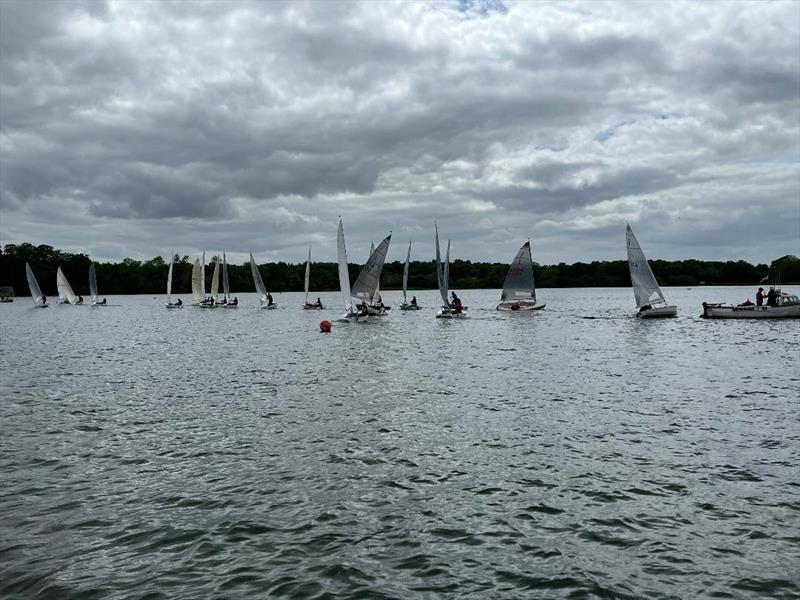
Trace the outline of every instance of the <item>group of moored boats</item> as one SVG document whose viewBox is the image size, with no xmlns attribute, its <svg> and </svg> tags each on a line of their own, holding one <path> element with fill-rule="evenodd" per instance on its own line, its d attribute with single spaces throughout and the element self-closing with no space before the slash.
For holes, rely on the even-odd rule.
<svg viewBox="0 0 800 600">
<path fill-rule="evenodd" d="M 337 233 L 337 257 L 339 282 L 345 311 L 338 322 L 354 322 L 371 317 L 384 317 L 390 307 L 384 306 L 380 293 L 380 277 L 391 240 L 391 233 L 377 246 L 371 245 L 369 257 L 351 286 L 349 274 L 343 225 L 340 218 Z M 630 226 L 626 224 L 626 244 L 630 275 L 639 318 L 677 317 L 677 307 L 668 303 Z M 526 241 L 518 251 L 507 272 L 497 311 L 541 311 L 546 305 L 537 302 L 530 241 Z M 737 305 L 703 302 L 703 318 L 800 318 L 800 301 L 797 296 L 783 293 L 773 288 L 767 305 L 748 303 Z M 195 260 L 192 272 L 192 305 L 204 308 L 237 308 L 239 299 L 230 295 L 226 255 L 223 251 L 222 261 L 215 259 L 210 292 L 205 291 L 205 252 Z M 443 260 L 441 254 L 438 227 L 435 223 L 435 256 L 438 286 L 442 303 L 435 317 L 446 319 L 466 319 L 468 310 L 457 295 L 449 290 L 450 244 L 448 240 Z M 251 252 L 250 263 L 254 284 L 261 308 L 274 309 L 277 305 L 268 291 Z M 57 286 L 60 304 L 83 304 L 83 298 L 75 294 L 62 270 L 57 268 Z M 411 247 L 409 242 L 402 278 L 403 301 L 399 309 L 404 311 L 421 309 L 414 296 L 409 302 L 407 294 Z M 47 307 L 47 299 L 42 293 L 30 265 L 25 263 L 27 278 L 35 307 Z M 303 310 L 319 310 L 325 308 L 320 300 L 309 302 L 311 252 L 309 248 L 304 281 L 305 297 Z M 92 262 L 89 271 L 90 306 L 107 306 L 106 300 L 98 297 L 95 267 Z M 184 307 L 181 299 L 172 300 L 173 261 L 168 270 L 166 307 L 172 309 Z M 223 297 L 219 299 L 220 265 L 223 291 Z"/>
</svg>

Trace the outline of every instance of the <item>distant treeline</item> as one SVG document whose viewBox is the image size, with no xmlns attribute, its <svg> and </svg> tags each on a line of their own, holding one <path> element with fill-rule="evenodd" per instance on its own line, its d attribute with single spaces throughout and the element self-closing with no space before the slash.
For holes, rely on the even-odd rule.
<svg viewBox="0 0 800 600">
<path fill-rule="evenodd" d="M 26 262 L 30 264 L 44 293 L 50 296 L 56 295 L 56 269 L 60 265 L 76 293 L 87 295 L 90 258 L 84 254 L 67 253 L 46 245 L 6 244 L 0 251 L 0 286 L 12 286 L 18 296 L 29 294 L 24 266 Z M 753 265 L 744 261 L 727 262 L 690 260 L 676 261 L 651 260 L 650 263 L 661 285 L 689 286 L 702 285 L 750 285 L 779 272 L 782 282 L 800 282 L 800 260 L 793 256 L 786 256 L 768 265 Z M 168 263 L 161 256 L 145 261 L 127 258 L 117 263 L 95 263 L 100 295 L 145 293 L 150 294 L 165 294 Z M 630 285 L 627 260 L 552 265 L 535 265 L 536 287 L 617 287 Z M 489 263 L 454 260 L 450 268 L 450 288 L 456 289 L 502 288 L 508 263 Z M 260 265 L 259 269 L 266 285 L 273 292 L 303 290 L 305 263 L 276 262 Z M 311 291 L 339 290 L 337 264 L 328 262 L 314 262 L 311 271 Z M 409 289 L 434 289 L 438 286 L 434 261 L 423 262 L 413 261 L 410 268 Z M 174 255 L 173 293 L 189 293 L 191 289 L 191 274 L 194 257 L 176 255 Z M 255 291 L 249 263 L 228 266 L 231 291 L 238 293 Z M 395 261 L 384 265 L 381 281 L 382 289 L 399 289 L 402 285 L 403 263 Z M 361 267 L 353 263 L 349 266 L 351 281 L 355 279 Z M 206 274 L 208 290 L 213 269 L 207 266 Z"/>
</svg>

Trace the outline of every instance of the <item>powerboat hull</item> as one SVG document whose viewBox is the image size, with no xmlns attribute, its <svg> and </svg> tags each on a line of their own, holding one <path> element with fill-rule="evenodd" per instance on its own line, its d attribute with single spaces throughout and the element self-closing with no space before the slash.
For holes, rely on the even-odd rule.
<svg viewBox="0 0 800 600">
<path fill-rule="evenodd" d="M 705 318 L 728 319 L 758 319 L 791 318 L 800 318 L 800 304 L 779 306 L 769 306 L 765 305 L 761 306 L 754 305 L 736 306 L 721 304 L 710 304 L 704 303 L 701 317 Z"/>
<path fill-rule="evenodd" d="M 667 306 L 652 308 L 642 310 L 637 313 L 637 318 L 669 318 L 677 316 L 677 306 L 671 305 Z"/>
</svg>

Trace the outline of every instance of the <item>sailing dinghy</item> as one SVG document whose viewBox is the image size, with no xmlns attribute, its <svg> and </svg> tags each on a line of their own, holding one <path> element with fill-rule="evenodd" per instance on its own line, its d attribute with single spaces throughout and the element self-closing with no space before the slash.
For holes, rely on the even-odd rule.
<svg viewBox="0 0 800 600">
<path fill-rule="evenodd" d="M 226 256 L 225 252 L 223 250 L 223 267 L 222 271 L 223 289 L 223 306 L 226 308 L 238 308 L 238 299 L 234 301 L 230 295 L 229 283 Z"/>
<path fill-rule="evenodd" d="M 219 261 L 216 257 L 213 259 L 214 265 L 212 276 L 210 295 L 204 307 L 213 308 L 219 303 L 219 270 Z"/>
<path fill-rule="evenodd" d="M 406 260 L 404 265 L 402 286 L 403 300 L 400 309 L 404 311 L 415 310 L 419 310 L 420 308 L 416 302 L 416 297 L 414 297 L 414 302 L 409 303 L 407 299 L 407 290 L 409 270 L 411 246 L 411 240 L 409 242 Z"/>
<path fill-rule="evenodd" d="M 59 304 L 68 304 L 75 305 L 80 304 L 84 301 L 76 295 L 63 272 L 60 266 L 57 269 L 57 287 L 59 295 Z"/>
<path fill-rule="evenodd" d="M 446 253 L 444 262 L 441 258 L 438 231 L 438 227 L 435 223 L 435 243 L 436 259 L 437 277 L 440 294 L 442 301 L 442 307 L 436 315 L 437 318 L 456 319 L 468 318 L 463 311 L 467 309 L 461 305 L 460 299 L 453 293 L 454 302 L 451 304 L 448 298 L 449 284 L 449 263 L 450 241 L 448 240 Z"/>
<path fill-rule="evenodd" d="M 304 286 L 305 298 L 303 308 L 305 310 L 319 310 L 324 308 L 321 302 L 317 302 L 313 303 L 309 302 L 310 271 L 311 263 L 311 249 L 309 246 L 308 257 L 305 270 Z"/>
<path fill-rule="evenodd" d="M 33 301 L 35 307 L 42 308 L 47 307 L 46 298 L 42 293 L 34 274 L 28 263 L 25 264 L 27 280 Z"/>
<path fill-rule="evenodd" d="M 544 309 L 546 304 L 536 305 L 536 292 L 533 269 L 530 241 L 527 241 L 519 250 L 509 268 L 504 284 L 497 310 L 510 311 L 532 311 Z"/>
<path fill-rule="evenodd" d="M 89 274 L 89 283 L 91 306 L 98 307 L 107 306 L 106 299 L 100 300 L 98 295 L 98 291 L 95 267 L 93 261 L 90 265 Z"/>
<path fill-rule="evenodd" d="M 378 246 L 371 251 L 368 261 L 362 268 L 351 290 L 351 297 L 360 301 L 357 307 L 359 312 L 368 316 L 385 316 L 386 308 L 380 298 L 379 291 L 380 276 L 391 239 L 391 232 Z"/>
<path fill-rule="evenodd" d="M 183 307 L 182 301 L 179 300 L 178 303 L 173 303 L 171 297 L 171 293 L 173 274 L 173 266 L 174 260 L 171 260 L 169 265 L 167 281 L 167 299 L 166 308 L 170 309 Z M 193 289 L 194 287 L 194 280 L 193 282 Z M 197 267 L 197 262 L 195 266 Z"/>
<path fill-rule="evenodd" d="M 668 305 L 644 254 L 630 226 L 626 224 L 626 242 L 629 268 L 632 285 L 638 310 L 637 316 L 643 318 L 672 317 L 677 316 L 677 307 L 673 305 Z"/>
<path fill-rule="evenodd" d="M 273 302 L 270 304 L 270 298 L 265 286 L 259 270 L 253 257 L 252 253 L 250 253 L 250 265 L 255 287 L 259 298 L 260 305 L 262 309 L 273 309 L 277 308 L 277 304 Z"/>
</svg>

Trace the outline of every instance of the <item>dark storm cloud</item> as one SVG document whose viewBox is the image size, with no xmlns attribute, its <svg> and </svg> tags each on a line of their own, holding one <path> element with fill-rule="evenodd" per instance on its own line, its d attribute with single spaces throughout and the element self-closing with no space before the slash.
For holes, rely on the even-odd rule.
<svg viewBox="0 0 800 600">
<path fill-rule="evenodd" d="M 395 240 L 415 239 L 415 254 L 430 256 L 434 218 L 458 255 L 478 259 L 508 259 L 510 241 L 535 236 L 537 256 L 544 261 L 617 257 L 625 221 L 635 222 L 642 243 L 651 238 L 652 256 L 739 256 L 757 261 L 790 251 L 798 221 L 800 134 L 800 6 L 796 3 L 519 3 L 491 2 L 372 3 L 318 2 L 1 2 L 0 15 L 0 239 L 43 242 L 113 258 L 228 248 L 235 260 L 252 250 L 262 257 L 300 260 L 310 242 L 318 258 L 333 258 L 336 218 L 342 214 L 353 258 L 392 228 Z"/>
</svg>

